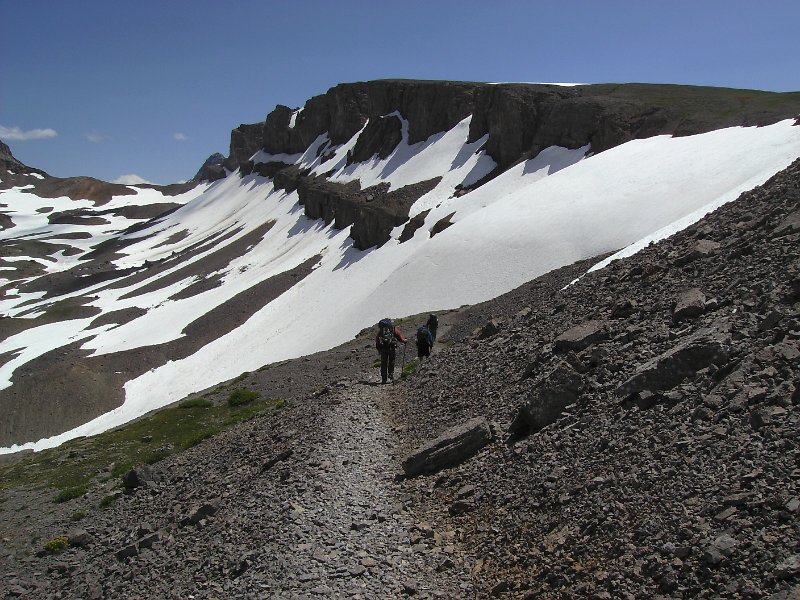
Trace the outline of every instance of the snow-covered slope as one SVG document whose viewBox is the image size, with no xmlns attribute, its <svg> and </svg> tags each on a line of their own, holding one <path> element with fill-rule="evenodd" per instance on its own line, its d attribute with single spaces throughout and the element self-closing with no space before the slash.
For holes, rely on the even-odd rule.
<svg viewBox="0 0 800 600">
<path fill-rule="evenodd" d="M 403 121 L 402 140 L 388 157 L 347 165 L 347 158 L 358 137 L 316 156 L 328 140 L 322 135 L 303 154 L 275 156 L 257 153 L 254 162 L 290 162 L 341 183 L 358 179 L 363 188 L 384 182 L 394 189 L 441 176 L 436 186 L 413 204 L 410 217 L 429 211 L 411 239 L 400 244 L 401 225 L 383 246 L 362 251 L 354 248 L 347 229 L 339 230 L 304 216 L 297 191 L 277 190 L 271 178 L 234 173 L 210 185 L 200 186 L 176 200 L 184 206 L 136 232 L 118 235 L 124 223 L 111 222 L 100 227 L 100 237 L 84 240 L 62 235 L 87 232 L 85 225 L 47 225 L 31 196 L 16 189 L 0 192 L 0 203 L 16 225 L 0 234 L 5 241 L 54 237 L 78 249 L 46 264 L 49 271 L 73 267 L 85 251 L 106 236 L 120 243 L 111 262 L 124 275 L 111 285 L 105 280 L 68 293 L 93 311 L 93 316 L 43 323 L 19 331 L 0 342 L 0 386 L 8 389 L 19 369 L 47 352 L 75 343 L 95 357 L 181 341 L 196 321 L 282 273 L 310 265 L 314 268 L 298 276 L 297 282 L 249 311 L 247 318 L 174 359 L 158 362 L 126 382 L 124 404 L 86 423 L 53 436 L 0 450 L 50 447 L 77 436 L 100 432 L 205 388 L 265 364 L 333 347 L 384 316 L 399 316 L 454 307 L 494 297 L 559 266 L 596 255 L 639 245 L 666 235 L 763 182 L 800 156 L 800 129 L 787 120 L 767 127 L 730 128 L 688 137 L 658 136 L 629 142 L 593 156 L 589 146 L 572 150 L 553 146 L 464 195 L 455 192 L 482 179 L 495 165 L 482 149 L 484 139 L 468 143 L 469 117 L 450 130 L 409 145 L 407 124 Z M 0 310 L 5 316 L 31 320 L 65 297 L 23 291 L 25 280 L 7 286 Z M 127 310 L 135 318 L 103 321 L 96 317 Z M 431 237 L 431 228 L 449 219 L 450 225 Z M 143 200 L 159 192 L 139 192 Z M 129 196 L 111 202 L 130 202 Z"/>
</svg>

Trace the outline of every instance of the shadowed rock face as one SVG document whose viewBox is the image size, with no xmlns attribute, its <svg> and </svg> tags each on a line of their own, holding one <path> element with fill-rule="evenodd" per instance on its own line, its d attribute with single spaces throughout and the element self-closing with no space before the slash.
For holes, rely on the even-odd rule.
<svg viewBox="0 0 800 600">
<path fill-rule="evenodd" d="M 409 209 L 417 199 L 434 188 L 441 179 L 437 178 L 403 187 L 390 192 L 387 184 L 380 184 L 362 190 L 358 182 L 354 181 L 343 184 L 329 181 L 323 176 L 308 176 L 294 165 L 277 171 L 274 175 L 274 183 L 277 188 L 298 192 L 299 202 L 305 206 L 305 215 L 314 219 L 322 219 L 327 224 L 333 223 L 338 230 L 352 225 L 351 234 L 355 247 L 362 250 L 383 244 L 389 240 L 392 229 L 407 221 Z M 281 163 L 267 163 L 274 166 Z"/>
<path fill-rule="evenodd" d="M 262 148 L 263 144 L 261 140 L 263 124 L 242 124 L 231 132 L 230 153 L 224 164 L 224 166 L 230 170 L 234 170 L 244 163 L 248 161 L 253 154 Z"/>
</svg>

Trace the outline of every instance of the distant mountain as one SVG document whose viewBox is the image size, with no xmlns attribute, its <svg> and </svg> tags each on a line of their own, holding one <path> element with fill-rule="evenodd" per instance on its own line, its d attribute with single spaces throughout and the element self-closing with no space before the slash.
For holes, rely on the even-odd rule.
<svg viewBox="0 0 800 600">
<path fill-rule="evenodd" d="M 37 441 L 36 448 L 103 430 L 263 365 L 333 347 L 384 316 L 400 316 L 486 301 L 567 263 L 622 250 L 621 257 L 686 226 L 767 179 L 800 156 L 800 94 L 638 84 L 577 86 L 407 81 L 344 84 L 308 101 L 301 110 L 278 106 L 263 123 L 240 126 L 232 132 L 230 152 L 223 165 L 213 156 L 189 184 L 169 187 L 119 186 L 85 178 L 56 179 L 41 172 L 2 171 L 0 201 L 3 276 L 0 328 L 1 446 Z"/>
</svg>

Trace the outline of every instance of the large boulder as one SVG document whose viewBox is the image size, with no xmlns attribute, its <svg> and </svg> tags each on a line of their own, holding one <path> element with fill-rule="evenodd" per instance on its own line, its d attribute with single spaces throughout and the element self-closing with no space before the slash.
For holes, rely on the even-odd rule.
<svg viewBox="0 0 800 600">
<path fill-rule="evenodd" d="M 131 469 L 123 475 L 122 480 L 124 487 L 128 490 L 133 490 L 139 487 L 146 486 L 155 481 L 155 473 L 153 468 L 147 464 L 140 464 Z"/>
<path fill-rule="evenodd" d="M 442 469 L 456 465 L 473 456 L 491 440 L 491 431 L 487 420 L 482 417 L 477 417 L 447 430 L 438 437 L 422 445 L 402 461 L 402 468 L 406 476 L 412 477 L 418 475 L 434 473 Z"/>
<path fill-rule="evenodd" d="M 669 350 L 639 366 L 631 377 L 617 388 L 616 395 L 625 397 L 646 390 L 654 390 L 665 391 L 673 388 L 698 371 L 713 364 L 720 366 L 728 362 L 729 348 L 723 333 L 709 329 L 703 329 L 679 343 Z"/>
<path fill-rule="evenodd" d="M 557 349 L 567 351 L 580 351 L 599 341 L 606 339 L 608 336 L 608 328 L 605 322 L 597 320 L 591 320 L 575 326 L 566 331 L 555 339 L 554 345 Z"/>
<path fill-rule="evenodd" d="M 703 314 L 705 310 L 706 296 L 699 288 L 693 288 L 682 293 L 678 299 L 672 315 L 673 321 L 676 323 L 686 320 L 693 319 Z"/>
<path fill-rule="evenodd" d="M 719 251 L 721 244 L 715 241 L 706 239 L 700 239 L 685 253 L 674 262 L 678 266 L 684 266 L 699 259 L 706 258 L 715 254 Z"/>
</svg>

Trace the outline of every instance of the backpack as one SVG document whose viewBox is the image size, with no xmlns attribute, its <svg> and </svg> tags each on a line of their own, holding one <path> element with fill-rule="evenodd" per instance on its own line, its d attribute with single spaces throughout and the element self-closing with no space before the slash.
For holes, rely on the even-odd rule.
<svg viewBox="0 0 800 600">
<path fill-rule="evenodd" d="M 388 318 L 379 321 L 378 326 L 379 330 L 378 335 L 378 344 L 381 348 L 385 348 L 393 344 L 395 342 L 393 322 Z"/>
<path fill-rule="evenodd" d="M 416 336 L 417 346 L 430 346 L 432 340 L 430 331 L 426 325 L 423 325 L 418 328 Z"/>
</svg>

